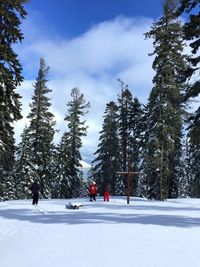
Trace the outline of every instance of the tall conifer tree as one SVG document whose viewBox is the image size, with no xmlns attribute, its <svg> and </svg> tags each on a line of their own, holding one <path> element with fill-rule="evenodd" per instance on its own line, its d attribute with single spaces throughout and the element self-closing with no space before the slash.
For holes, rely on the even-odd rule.
<svg viewBox="0 0 200 267">
<path fill-rule="evenodd" d="M 31 147 L 31 161 L 34 168 L 34 177 L 31 179 L 38 179 L 41 186 L 41 193 L 43 197 L 47 198 L 51 196 L 52 178 L 52 163 L 54 152 L 54 147 L 53 140 L 55 131 L 54 127 L 55 125 L 54 116 L 49 110 L 51 105 L 49 96 L 47 96 L 52 90 L 48 88 L 47 83 L 48 82 L 47 77 L 49 69 L 46 65 L 44 59 L 40 59 L 40 66 L 37 78 L 33 88 L 35 88 L 33 97 L 32 98 L 32 103 L 30 104 L 31 110 L 27 117 L 30 121 L 30 125 L 28 128 L 28 135 L 29 147 Z"/>
<path fill-rule="evenodd" d="M 142 118 L 143 116 L 143 112 L 141 104 L 137 98 L 133 98 L 132 94 L 128 87 L 124 82 L 119 79 L 121 87 L 121 93 L 118 99 L 118 125 L 120 148 L 121 170 L 126 171 L 128 167 L 127 165 L 129 159 L 131 162 L 131 171 L 138 171 L 140 166 L 141 156 L 140 149 L 141 151 L 141 140 L 143 129 L 143 122 Z M 137 188 L 138 176 L 133 176 L 132 179 L 132 193 L 137 194 Z M 123 180 L 124 188 L 125 189 L 124 194 L 126 193 L 127 189 L 127 177 L 122 176 L 121 179 Z"/>
<path fill-rule="evenodd" d="M 28 129 L 26 125 L 21 135 L 21 142 L 18 144 L 16 154 L 16 161 L 15 166 L 14 173 L 16 188 L 16 197 L 19 199 L 23 199 L 30 198 L 31 196 L 30 188 L 32 183 L 33 183 L 34 178 L 39 178 L 37 177 L 36 177 L 34 165 L 32 158 L 32 144 L 29 138 Z"/>
<path fill-rule="evenodd" d="M 184 98 L 184 101 L 191 100 L 195 97 L 199 96 L 200 92 L 200 58 L 199 54 L 200 40 L 200 0 L 181 0 L 177 11 L 177 15 L 183 14 L 188 15 L 184 24 L 184 37 L 189 43 L 191 49 L 192 55 L 188 57 L 189 66 L 185 72 L 185 80 L 189 82 L 189 86 Z M 193 197 L 200 197 L 200 173 L 199 169 L 200 161 L 200 107 L 197 107 L 193 114 L 189 117 L 189 131 L 187 136 L 188 144 L 188 155 L 187 160 L 184 165 L 187 166 L 187 171 L 190 178 L 190 186 L 191 184 L 190 195 Z"/>
<path fill-rule="evenodd" d="M 200 31 L 199 27 L 200 23 L 200 1 L 198 0 L 180 0 L 180 5 L 178 6 L 177 13 L 175 14 L 179 15 L 184 14 L 188 14 L 189 16 L 186 20 L 186 21 L 183 26 L 184 34 L 184 39 L 188 41 L 191 49 L 192 55 L 187 58 L 190 64 L 187 69 L 185 73 L 185 79 L 189 79 L 193 76 L 193 81 L 188 88 L 187 93 L 186 91 L 185 99 L 198 96 L 200 93 L 200 67 L 199 65 L 200 61 L 200 57 L 198 53 L 200 45 Z"/>
<path fill-rule="evenodd" d="M 124 185 L 120 177 L 115 173 L 120 170 L 120 161 L 118 127 L 118 113 L 117 115 L 118 107 L 114 102 L 111 102 L 106 105 L 106 107 L 102 129 L 100 133 L 98 148 L 94 155 L 97 156 L 93 162 L 94 166 L 93 167 L 93 174 L 94 178 L 97 183 L 98 187 L 98 192 L 103 195 L 105 184 L 108 182 L 111 188 L 111 194 L 115 195 L 119 195 L 124 194 Z"/>
<path fill-rule="evenodd" d="M 144 134 L 144 111 L 142 105 L 139 101 L 137 97 L 135 97 L 132 101 L 130 109 L 130 116 L 129 121 L 130 133 L 128 141 L 128 146 L 130 151 L 131 167 L 131 171 L 138 172 L 139 172 L 141 166 L 142 156 L 142 150 L 141 152 L 142 146 L 142 142 Z M 131 192 L 134 196 L 138 195 L 138 175 L 133 175 L 135 176 L 132 176 Z"/>
<path fill-rule="evenodd" d="M 122 170 L 125 171 L 127 170 L 127 162 L 131 152 L 129 147 L 130 127 L 130 112 L 132 104 L 132 95 L 129 89 L 128 90 L 128 85 L 125 85 L 125 83 L 119 79 L 119 80 L 121 87 L 121 93 L 119 97 L 118 98 L 118 112 L 119 116 L 118 121 L 119 132 L 120 144 L 120 152 L 121 158 Z"/>
<path fill-rule="evenodd" d="M 85 101 L 84 95 L 83 95 L 78 88 L 71 89 L 71 94 L 72 100 L 68 102 L 68 113 L 65 118 L 67 123 L 68 129 L 64 134 L 59 145 L 58 150 L 58 166 L 56 171 L 57 175 L 56 187 L 57 187 L 59 191 L 60 197 L 75 197 L 80 194 L 81 178 L 79 177 L 80 167 L 81 167 L 80 160 L 82 159 L 81 155 L 80 150 L 82 146 L 82 137 L 86 136 L 87 132 L 87 126 L 85 126 L 85 120 L 82 120 L 82 117 L 87 113 L 91 103 Z"/>
<path fill-rule="evenodd" d="M 127 84 L 126 86 L 125 83 L 119 79 L 119 81 L 121 88 L 121 92 L 118 98 L 118 115 L 119 113 L 118 120 L 118 126 L 119 136 L 120 148 L 121 168 L 119 168 L 123 171 L 127 171 L 127 168 L 128 160 L 130 160 L 131 156 L 130 138 L 131 134 L 130 119 L 130 114 L 132 106 L 132 100 L 133 102 L 132 94 L 129 89 Z M 127 188 L 127 178 L 123 176 L 121 176 L 123 186 L 124 190 L 123 195 L 126 194 Z"/>
<path fill-rule="evenodd" d="M 65 132 L 61 138 L 61 140 L 57 147 L 56 153 L 55 164 L 54 174 L 53 187 L 53 197 L 56 198 L 68 198 L 72 196 L 72 190 L 73 176 L 71 175 L 70 168 L 71 157 L 70 140 L 69 133 Z"/>
<path fill-rule="evenodd" d="M 182 72 L 186 69 L 185 57 L 182 54 L 183 47 L 182 38 L 182 30 L 180 22 L 176 18 L 173 12 L 175 7 L 173 4 L 174 1 L 166 0 L 163 7 L 163 15 L 158 21 L 154 23 L 151 30 L 145 36 L 154 39 L 154 52 L 155 58 L 153 64 L 153 68 L 156 72 L 153 81 L 153 88 L 150 95 L 148 105 L 148 114 L 146 138 L 146 146 L 143 163 L 146 188 L 145 193 L 149 198 L 164 199 L 172 197 L 177 197 L 178 193 L 178 182 L 181 171 L 180 166 L 182 127 L 182 120 L 181 116 L 183 109 L 181 102 L 184 88 Z"/>
<path fill-rule="evenodd" d="M 14 162 L 14 141 L 15 143 L 14 137 L 13 122 L 14 122 L 22 118 L 21 114 L 21 110 L 20 95 L 15 91 L 17 86 L 19 86 L 23 80 L 22 73 L 22 67 L 19 61 L 16 53 L 14 52 L 13 47 L 14 44 L 23 40 L 23 35 L 20 28 L 21 20 L 26 17 L 26 12 L 23 6 L 27 1 L 25 0 L 18 0 L 14 1 L 1 1 L 0 4 L 0 197 L 4 196 L 2 187 L 5 180 L 10 174 L 8 172 L 12 169 Z"/>
</svg>

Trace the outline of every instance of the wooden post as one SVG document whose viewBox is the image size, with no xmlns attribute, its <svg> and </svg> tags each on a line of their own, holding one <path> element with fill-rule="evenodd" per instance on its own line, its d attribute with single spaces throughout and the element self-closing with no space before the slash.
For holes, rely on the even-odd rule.
<svg viewBox="0 0 200 267">
<path fill-rule="evenodd" d="M 128 160 L 128 174 L 127 189 L 127 204 L 129 204 L 130 200 L 130 184 L 131 180 L 130 182 L 131 177 L 130 170 L 130 160 Z"/>
<path fill-rule="evenodd" d="M 131 185 L 131 175 L 139 174 L 139 172 L 131 172 L 130 169 L 130 158 L 128 161 L 128 171 L 126 172 L 115 172 L 118 174 L 127 175 L 127 204 L 131 203 L 130 202 L 130 193 L 131 189 L 130 191 L 131 187 L 130 189 Z"/>
</svg>

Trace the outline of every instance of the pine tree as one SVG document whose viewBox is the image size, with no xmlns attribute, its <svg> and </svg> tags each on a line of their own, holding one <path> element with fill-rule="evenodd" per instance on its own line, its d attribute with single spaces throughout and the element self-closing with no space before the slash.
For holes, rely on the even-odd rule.
<svg viewBox="0 0 200 267">
<path fill-rule="evenodd" d="M 22 67 L 19 61 L 16 53 L 14 52 L 13 45 L 23 40 L 23 35 L 20 28 L 21 20 L 26 17 L 26 12 L 23 6 L 23 4 L 27 2 L 26 0 L 18 0 L 14 1 L 1 1 L 0 4 L 0 197 L 2 197 L 5 192 L 3 192 L 3 185 L 6 181 L 5 182 L 6 177 L 10 176 L 9 172 L 11 171 L 14 163 L 14 152 L 15 148 L 14 131 L 13 123 L 18 120 L 22 118 L 21 114 L 21 110 L 20 95 L 14 90 L 20 85 L 23 80 L 21 73 L 22 71 Z"/>
<path fill-rule="evenodd" d="M 118 120 L 118 125 L 119 137 L 120 149 L 121 167 L 121 171 L 127 171 L 127 167 L 128 161 L 131 157 L 130 136 L 131 136 L 130 121 L 130 116 L 132 105 L 133 100 L 132 95 L 128 87 L 128 85 L 125 85 L 125 83 L 119 79 L 118 81 L 119 81 L 121 88 L 121 93 L 118 98 L 118 115 L 119 113 Z M 125 191 L 120 193 L 123 195 L 125 195 L 127 191 L 127 178 L 124 176 L 122 176 L 118 178 L 121 179 L 121 184 Z"/>
<path fill-rule="evenodd" d="M 141 151 L 142 147 L 142 143 L 144 132 L 144 113 L 142 105 L 139 101 L 137 97 L 135 97 L 131 103 L 130 112 L 129 124 L 130 130 L 130 135 L 128 141 L 128 146 L 130 150 L 131 167 L 131 171 L 136 172 L 140 171 L 140 167 L 142 159 L 142 155 Z M 131 186 L 132 190 L 131 194 L 136 196 L 139 194 L 138 189 L 138 175 L 134 175 L 133 177 L 132 175 L 132 181 Z"/>
<path fill-rule="evenodd" d="M 81 184 L 80 197 L 88 197 L 88 186 L 89 188 L 88 182 L 83 179 L 81 179 L 82 183 Z"/>
<path fill-rule="evenodd" d="M 185 13 L 185 14 L 189 14 L 189 17 L 186 21 L 183 27 L 184 31 L 184 39 L 188 41 L 189 41 L 191 49 L 192 55 L 192 56 L 187 58 L 189 59 L 190 65 L 185 73 L 185 79 L 189 79 L 193 76 L 197 77 L 188 89 L 185 98 L 188 99 L 188 98 L 197 96 L 200 92 L 199 68 L 200 56 L 199 57 L 198 52 L 200 45 L 200 35 L 199 31 L 200 19 L 200 14 L 199 10 L 200 4 L 199 0 L 180 0 L 180 4 L 178 8 L 176 13 L 178 16 Z"/>
<path fill-rule="evenodd" d="M 118 124 L 119 129 L 120 147 L 121 160 L 122 166 L 122 170 L 125 171 L 127 170 L 127 162 L 130 156 L 130 149 L 128 145 L 129 145 L 130 130 L 130 111 L 132 104 L 132 95 L 129 89 L 128 90 L 128 85 L 125 85 L 125 83 L 119 79 L 119 80 L 121 87 L 121 94 L 118 98 L 118 111 L 119 115 Z"/>
<path fill-rule="evenodd" d="M 51 105 L 49 97 L 46 95 L 53 91 L 47 87 L 47 76 L 49 69 L 46 65 L 44 59 L 40 59 L 40 66 L 37 78 L 33 88 L 35 88 L 33 97 L 32 98 L 32 103 L 30 104 L 31 110 L 27 117 L 30 121 L 30 125 L 28 128 L 28 133 L 29 147 L 31 147 L 31 163 L 34 168 L 34 176 L 32 179 L 38 178 L 39 182 L 41 186 L 41 195 L 46 198 L 51 197 L 52 179 L 52 163 L 54 152 L 54 148 L 53 139 L 55 131 L 54 127 L 55 125 L 54 116 L 49 110 Z"/>
<path fill-rule="evenodd" d="M 190 190 L 191 192 L 190 196 L 193 197 L 199 198 L 200 196 L 200 172 L 199 168 L 200 164 L 200 145 L 196 145 L 192 142 L 190 142 L 189 147 L 189 158 L 188 163 L 189 161 L 189 171 L 191 179 L 190 178 L 191 188 Z"/>
<path fill-rule="evenodd" d="M 53 197 L 58 198 L 67 198 L 71 197 L 72 193 L 71 186 L 72 188 L 73 178 L 70 172 L 71 153 L 70 144 L 70 140 L 69 133 L 65 132 L 61 138 L 61 140 L 58 146 L 57 145 L 57 150 L 55 164 L 54 176 L 53 185 Z"/>
<path fill-rule="evenodd" d="M 121 170 L 127 171 L 127 166 L 128 160 L 130 160 L 131 166 L 131 171 L 138 171 L 140 167 L 141 155 L 140 150 L 141 152 L 141 147 L 142 143 L 141 142 L 142 138 L 143 126 L 143 112 L 141 104 L 137 98 L 133 98 L 131 91 L 128 89 L 128 85 L 125 85 L 125 83 L 119 79 L 121 87 L 121 94 L 118 98 L 118 110 L 119 115 L 118 122 L 119 134 L 120 146 Z M 132 187 L 131 185 L 132 190 L 131 194 L 137 195 L 138 177 L 134 176 L 132 179 Z M 123 194 L 125 194 L 127 190 L 127 178 L 123 176 L 121 178 L 123 181 L 124 186 L 124 190 Z"/>
<path fill-rule="evenodd" d="M 189 16 L 186 20 L 183 28 L 184 30 L 184 38 L 190 45 L 192 55 L 188 57 L 189 66 L 185 72 L 184 75 L 185 80 L 190 82 L 190 84 L 184 98 L 185 101 L 192 99 L 200 94 L 200 58 L 199 54 L 200 40 L 200 31 L 199 27 L 200 23 L 200 14 L 199 10 L 200 6 L 200 0 L 181 0 L 177 11 L 177 15 L 184 14 L 188 14 Z M 191 196 L 196 197 L 200 197 L 200 174 L 198 166 L 200 165 L 200 107 L 198 107 L 194 113 L 190 116 L 189 121 L 189 130 L 187 135 L 188 139 L 188 156 L 186 164 L 184 164 L 188 166 L 188 172 L 190 173 L 191 185 Z"/>
<path fill-rule="evenodd" d="M 183 144 L 183 154 L 181 163 L 183 167 L 183 174 L 180 178 L 179 185 L 179 197 L 191 197 L 192 195 L 192 176 L 191 169 L 190 154 L 188 141 L 189 141 L 187 136 Z"/>
<path fill-rule="evenodd" d="M 124 193 L 124 186 L 121 182 L 121 178 L 115 173 L 120 170 L 119 149 L 118 125 L 118 116 L 117 112 L 118 110 L 117 106 L 114 102 L 110 102 L 106 105 L 106 109 L 104 115 L 104 119 L 102 129 L 100 132 L 99 142 L 97 151 L 93 154 L 97 156 L 92 163 L 94 164 L 93 169 L 93 176 L 97 184 L 98 188 L 98 192 L 103 195 L 106 182 L 110 183 L 111 190 L 111 194 L 116 195 L 120 195 Z"/>
<path fill-rule="evenodd" d="M 180 22 L 176 18 L 173 12 L 174 8 L 171 1 L 166 0 L 163 7 L 163 15 L 158 21 L 154 23 L 150 32 L 146 34 L 146 37 L 154 39 L 154 49 L 155 58 L 153 64 L 153 68 L 156 72 L 153 81 L 154 86 L 150 95 L 147 108 L 148 112 L 146 139 L 146 147 L 144 153 L 144 160 L 143 164 L 145 179 L 145 194 L 150 198 L 161 199 L 161 200 L 172 197 L 177 197 L 178 193 L 178 187 L 179 177 L 181 172 L 180 167 L 182 127 L 182 119 L 181 115 L 183 112 L 182 97 L 185 87 L 182 74 L 186 67 L 185 57 L 182 54 L 183 47 L 182 38 L 182 30 Z"/>
<path fill-rule="evenodd" d="M 14 171 L 15 175 L 16 193 L 16 197 L 19 199 L 27 199 L 31 197 L 30 187 L 34 180 L 39 178 L 36 173 L 35 175 L 34 169 L 34 165 L 32 161 L 32 150 L 31 143 L 29 139 L 28 129 L 26 125 L 21 135 L 21 141 L 17 147 L 16 156 L 16 162 Z"/>
<path fill-rule="evenodd" d="M 67 120 L 68 130 L 64 134 L 61 140 L 60 144 L 58 148 L 58 167 L 56 171 L 58 175 L 56 184 L 59 191 L 60 197 L 76 197 L 80 194 L 81 184 L 81 180 L 79 174 L 81 165 L 80 160 L 82 159 L 81 155 L 80 150 L 82 146 L 82 137 L 87 135 L 87 126 L 85 126 L 85 121 L 81 121 L 81 117 L 87 113 L 91 103 L 85 101 L 84 95 L 83 95 L 78 88 L 71 89 L 71 94 L 72 100 L 67 104 L 68 108 L 68 113 L 65 118 L 66 122 Z"/>
<path fill-rule="evenodd" d="M 5 173 L 5 181 L 3 185 L 4 196 L 4 200 L 7 200 L 16 199 L 15 190 L 15 186 L 13 173 L 11 170 L 9 173 L 8 171 L 6 175 Z"/>
</svg>

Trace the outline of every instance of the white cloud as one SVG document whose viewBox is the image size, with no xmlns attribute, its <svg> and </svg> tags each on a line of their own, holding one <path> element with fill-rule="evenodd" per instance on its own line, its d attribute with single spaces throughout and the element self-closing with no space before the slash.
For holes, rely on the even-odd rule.
<svg viewBox="0 0 200 267">
<path fill-rule="evenodd" d="M 31 21 L 31 34 L 25 26 L 25 38 L 28 34 L 28 40 L 23 43 L 23 50 L 18 49 L 18 53 L 23 63 L 25 73 L 29 70 L 28 78 L 30 75 L 30 71 L 34 71 L 36 79 L 39 63 L 39 58 L 42 56 L 50 67 L 50 76 L 49 87 L 53 90 L 52 95 L 52 111 L 54 112 L 57 122 L 57 127 L 60 131 L 55 140 L 58 141 L 63 132 L 67 126 L 64 118 L 67 113 L 67 102 L 71 100 L 70 95 L 71 89 L 78 86 L 85 97 L 91 104 L 91 108 L 86 117 L 89 127 L 87 137 L 83 139 L 83 147 L 82 152 L 84 157 L 88 160 L 96 150 L 104 112 L 107 103 L 112 100 L 116 101 L 120 89 L 117 81 L 118 77 L 125 81 L 133 91 L 133 95 L 138 97 L 143 103 L 147 99 L 150 91 L 153 74 L 152 67 L 152 58 L 147 55 L 153 50 L 152 40 L 144 40 L 144 33 L 150 29 L 153 20 L 142 18 L 132 19 L 128 18 L 120 17 L 110 21 L 106 21 L 94 26 L 82 35 L 70 40 L 55 36 L 51 37 L 50 33 L 47 34 L 41 33 L 40 28 Z M 31 99 L 33 92 L 32 81 L 25 81 L 19 91 L 23 98 L 23 115 L 27 115 L 28 111 L 27 106 Z M 21 133 L 21 129 L 25 121 L 19 121 L 16 127 L 17 137 Z"/>
<path fill-rule="evenodd" d="M 148 19 L 137 19 L 118 18 L 112 21 L 103 22 L 91 28 L 84 34 L 72 40 L 52 39 L 42 39 L 41 36 L 34 41 L 25 49 L 27 55 L 37 54 L 45 58 L 53 70 L 65 75 L 70 72 L 79 71 L 87 72 L 88 75 L 93 75 L 105 72 L 127 68 L 144 60 L 146 61 L 149 47 L 149 41 L 145 41 L 143 33 L 149 30 L 152 21 Z"/>
</svg>

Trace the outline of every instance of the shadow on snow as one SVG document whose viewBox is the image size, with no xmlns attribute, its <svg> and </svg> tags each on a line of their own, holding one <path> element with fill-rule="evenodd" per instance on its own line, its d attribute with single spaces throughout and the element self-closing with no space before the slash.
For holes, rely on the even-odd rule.
<svg viewBox="0 0 200 267">
<path fill-rule="evenodd" d="M 98 202 L 96 203 L 88 203 L 83 207 L 78 210 L 54 211 L 47 211 L 47 213 L 42 213 L 38 212 L 34 209 L 10 208 L 5 209 L 0 209 L 0 217 L 12 220 L 28 221 L 33 223 L 48 224 L 67 224 L 71 225 L 86 224 L 132 224 L 153 225 L 160 226 L 183 227 L 187 228 L 190 227 L 200 227 L 200 218 L 195 218 L 181 215 L 173 214 L 174 211 L 180 211 L 184 210 L 193 211 L 191 210 L 200 211 L 196 208 L 181 207 L 177 207 L 154 205 L 129 205 L 113 203 L 114 204 L 105 205 L 108 203 Z M 172 214 L 145 214 L 145 210 L 148 211 L 159 211 L 163 212 L 168 211 L 172 211 Z M 134 210 L 134 214 L 128 211 Z M 95 209 L 99 208 L 99 213 Z M 140 213 L 136 211 L 142 211 Z M 60 204 L 57 202 L 58 206 Z"/>
</svg>

